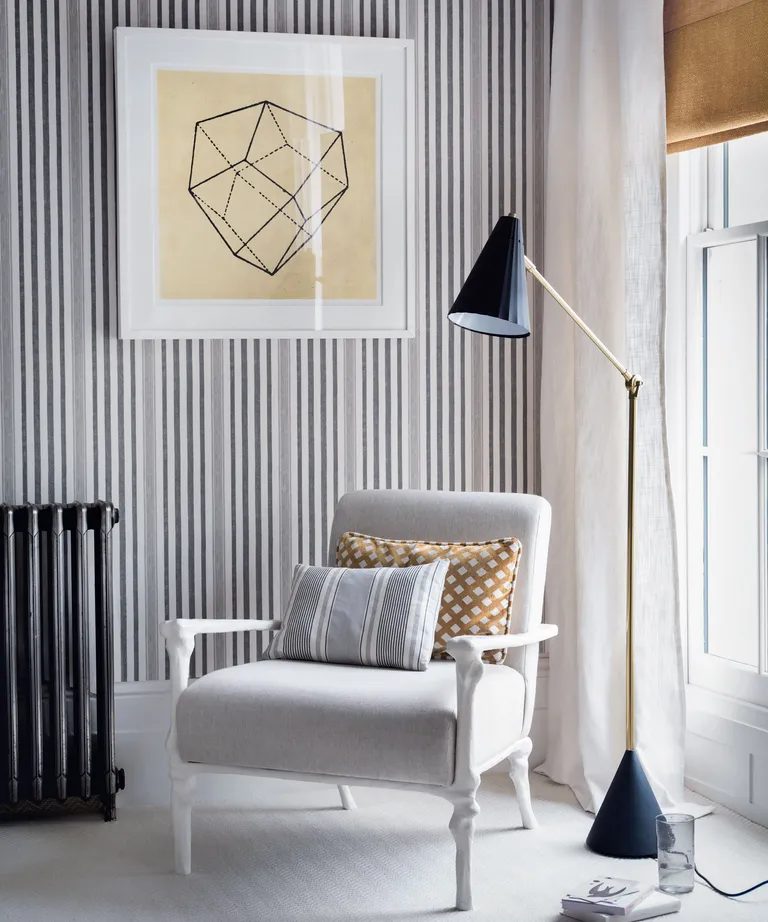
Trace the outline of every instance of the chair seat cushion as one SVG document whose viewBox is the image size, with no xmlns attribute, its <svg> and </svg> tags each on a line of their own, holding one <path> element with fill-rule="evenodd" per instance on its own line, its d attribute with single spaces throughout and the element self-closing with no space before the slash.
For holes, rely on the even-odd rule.
<svg viewBox="0 0 768 922">
<path fill-rule="evenodd" d="M 192 683 L 181 695 L 176 708 L 179 753 L 185 761 L 219 765 L 447 786 L 453 782 L 456 729 L 456 682 L 454 662 L 434 661 L 422 672 L 299 661 L 267 660 L 214 671 Z M 475 764 L 482 765 L 520 738 L 525 690 L 522 676 L 508 666 L 486 665 L 476 693 L 473 751 Z"/>
</svg>

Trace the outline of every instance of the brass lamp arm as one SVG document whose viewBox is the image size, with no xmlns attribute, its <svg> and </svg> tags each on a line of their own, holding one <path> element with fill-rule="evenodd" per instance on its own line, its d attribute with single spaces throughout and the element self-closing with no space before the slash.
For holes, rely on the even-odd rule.
<svg viewBox="0 0 768 922">
<path fill-rule="evenodd" d="M 635 684 L 634 661 L 634 512 L 636 431 L 636 404 L 642 381 L 640 377 L 631 374 L 543 276 L 529 258 L 524 256 L 525 268 L 545 289 L 576 324 L 623 376 L 629 399 L 628 442 L 627 568 L 626 629 L 626 742 L 627 750 L 635 750 Z"/>
<path fill-rule="evenodd" d="M 526 255 L 524 258 L 526 270 L 537 280 L 576 324 L 622 375 L 628 385 L 634 377 L 622 364 L 617 358 L 586 324 L 538 270 L 531 260 Z"/>
</svg>

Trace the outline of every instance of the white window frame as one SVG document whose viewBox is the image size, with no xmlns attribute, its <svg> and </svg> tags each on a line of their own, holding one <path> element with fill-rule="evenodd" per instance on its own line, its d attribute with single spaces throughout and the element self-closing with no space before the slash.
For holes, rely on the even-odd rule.
<svg viewBox="0 0 768 922">
<path fill-rule="evenodd" d="M 708 681 L 689 661 L 689 637 L 701 639 L 702 626 L 690 616 L 689 594 L 688 491 L 688 342 L 687 267 L 688 236 L 728 224 L 728 209 L 722 181 L 724 147 L 720 146 L 667 157 L 667 306 L 664 381 L 671 482 L 677 523 L 677 556 L 680 574 L 679 591 L 686 688 L 686 710 L 687 722 L 685 778 L 686 786 L 768 827 L 768 707 L 732 696 L 735 687 L 719 685 L 719 692 L 698 683 Z"/>
</svg>

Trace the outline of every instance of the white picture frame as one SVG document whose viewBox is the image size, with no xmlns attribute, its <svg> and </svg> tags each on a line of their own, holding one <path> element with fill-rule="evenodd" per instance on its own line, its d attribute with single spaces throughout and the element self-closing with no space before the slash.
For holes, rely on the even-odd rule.
<svg viewBox="0 0 768 922">
<path fill-rule="evenodd" d="M 417 287 L 416 150 L 414 51 L 412 40 L 120 27 L 115 30 L 115 68 L 118 165 L 119 337 L 126 339 L 208 338 L 305 338 L 414 337 Z M 309 297 L 228 296 L 221 268 L 211 282 L 213 294 L 201 288 L 172 297 L 167 282 L 161 290 L 161 268 L 169 265 L 168 231 L 161 232 L 161 196 L 168 196 L 160 181 L 158 86 L 160 72 L 185 77 L 183 72 L 252 75 L 278 80 L 284 75 L 341 80 L 343 101 L 349 78 L 370 78 L 370 98 L 376 98 L 375 139 L 369 145 L 375 152 L 375 190 L 368 195 L 376 204 L 367 256 L 377 275 L 366 275 L 368 296 L 323 297 L 323 274 L 305 275 L 306 286 L 313 289 Z M 333 205 L 325 201 L 322 210 L 304 220 L 307 208 L 294 212 L 302 249 L 309 250 L 319 266 L 329 234 L 317 230 L 331 213 Z M 215 228 L 207 227 L 205 241 L 220 262 L 238 254 Z M 251 249 L 251 278 L 276 277 L 286 263 L 273 264 Z M 285 224 L 289 207 L 300 206 L 296 191 L 293 200 L 279 207 L 276 224 Z M 334 264 L 328 256 L 325 264 L 340 265 L 338 239 L 344 222 L 336 218 Z M 243 167 L 226 159 L 227 178 L 231 167 L 233 188 Z M 273 101 L 254 100 L 266 113 L 280 110 Z M 196 127 L 220 115 L 201 110 Z M 356 240 L 350 233 L 348 260 L 354 265 Z M 190 163 L 188 192 L 198 195 Z M 336 203 L 354 180 L 351 168 Z M 195 200 L 205 224 L 208 205 Z M 239 262 L 231 275 L 243 276 Z M 303 252 L 301 267 L 311 262 Z M 306 168 L 318 176 L 315 163 Z M 247 232 L 240 229 L 237 246 Z M 310 124 L 309 114 L 299 114 Z M 215 212 L 211 224 L 222 216 Z"/>
</svg>

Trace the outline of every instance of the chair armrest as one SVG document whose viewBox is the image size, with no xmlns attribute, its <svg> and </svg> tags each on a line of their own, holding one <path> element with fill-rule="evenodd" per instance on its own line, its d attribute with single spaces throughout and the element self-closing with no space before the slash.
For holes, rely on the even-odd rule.
<svg viewBox="0 0 768 922">
<path fill-rule="evenodd" d="M 460 649 L 470 651 L 479 658 L 483 652 L 492 650 L 526 646 L 544 641 L 558 635 L 558 626 L 551 624 L 540 624 L 527 632 L 514 634 L 496 635 L 459 635 L 446 639 L 446 651 L 456 659 L 455 652 Z"/>
<path fill-rule="evenodd" d="M 193 637 L 199 634 L 225 633 L 241 631 L 265 631 L 279 629 L 282 621 L 276 620 L 252 619 L 175 619 L 160 623 L 160 633 L 167 640 L 173 637 Z"/>
<path fill-rule="evenodd" d="M 487 636 L 461 635 L 446 639 L 446 649 L 456 662 L 457 704 L 457 719 L 455 784 L 475 789 L 478 779 L 473 759 L 473 706 L 476 688 L 484 673 L 482 655 L 484 651 L 503 648 L 520 647 L 539 643 L 558 634 L 557 625 L 542 624 L 525 633 Z"/>
<path fill-rule="evenodd" d="M 194 650 L 195 636 L 199 634 L 213 634 L 243 631 L 270 631 L 279 629 L 282 621 L 276 620 L 252 619 L 175 619 L 162 622 L 159 627 L 160 634 L 164 637 L 169 660 L 171 688 L 171 725 L 166 744 L 168 751 L 178 758 L 176 746 L 176 705 L 181 694 L 188 687 L 191 657 Z"/>
</svg>

